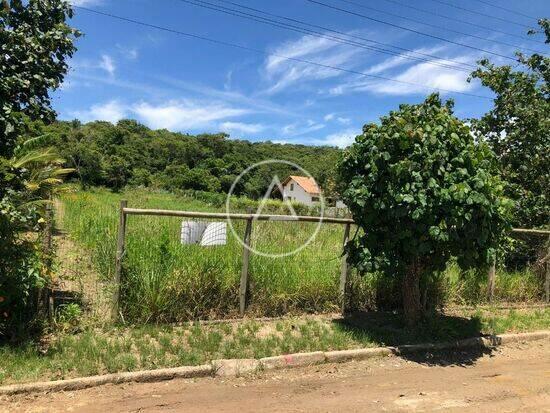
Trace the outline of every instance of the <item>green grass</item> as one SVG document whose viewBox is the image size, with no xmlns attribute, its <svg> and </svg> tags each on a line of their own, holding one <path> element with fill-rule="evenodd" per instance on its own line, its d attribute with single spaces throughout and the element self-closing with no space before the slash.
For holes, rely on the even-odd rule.
<svg viewBox="0 0 550 413">
<path fill-rule="evenodd" d="M 292 318 L 269 322 L 243 321 L 238 323 L 168 325 L 148 325 L 132 327 L 103 329 L 92 329 L 73 335 L 60 333 L 52 338 L 49 347 L 41 352 L 34 343 L 15 346 L 0 346 L 0 384 L 45 380 L 51 380 L 107 373 L 188 365 L 199 365 L 218 358 L 257 358 L 297 352 L 339 350 L 374 346 L 407 344 L 430 341 L 445 341 L 484 334 L 527 331 L 550 328 L 550 308 L 500 311 L 492 308 L 469 311 L 464 310 L 453 316 L 433 316 L 413 330 L 405 329 L 396 315 L 385 313 L 375 313 L 353 318 L 346 323 L 316 318 Z"/>
<path fill-rule="evenodd" d="M 170 322 L 201 318 L 220 318 L 236 316 L 238 311 L 238 291 L 243 248 L 229 231 L 227 245 L 206 248 L 195 245 L 182 246 L 179 242 L 181 218 L 129 216 L 127 231 L 127 253 L 125 257 L 122 296 L 122 309 L 126 322 Z M 250 260 L 250 315 L 276 315 L 334 311 L 338 308 L 338 289 L 341 261 L 342 225 L 324 224 L 314 241 L 298 254 L 283 258 L 267 258 L 252 254 Z M 129 200 L 129 207 L 156 208 L 201 211 L 220 211 L 207 203 L 186 197 L 135 189 L 120 195 L 100 189 L 64 195 L 63 201 L 65 207 L 63 224 L 72 236 L 91 256 L 91 260 L 104 280 L 113 280 L 119 202 L 122 198 Z M 254 222 L 252 246 L 264 252 L 280 252 L 301 244 L 309 235 L 314 224 L 290 222 Z M 472 304 L 484 302 L 486 296 L 485 275 L 477 271 L 461 272 L 456 265 L 451 265 L 440 280 L 438 293 L 444 303 Z M 353 304 L 359 308 L 374 309 L 382 302 L 391 304 L 399 294 L 396 282 L 374 274 L 360 279 L 352 275 Z M 539 300 L 542 295 L 542 281 L 529 272 L 508 273 L 500 270 L 497 274 L 496 295 L 498 300 L 521 302 Z M 241 237 L 244 232 L 244 222 L 236 221 L 234 226 Z M 270 207 L 278 207 L 276 201 Z"/>
<path fill-rule="evenodd" d="M 134 321 L 178 321 L 204 317 L 232 317 L 238 313 L 238 289 L 242 263 L 243 247 L 228 229 L 228 245 L 206 248 L 195 245 L 182 246 L 178 240 L 182 218 L 130 216 L 128 221 L 127 240 L 127 252 L 124 263 L 122 306 L 126 319 Z M 273 259 L 253 254 L 250 259 L 249 271 L 251 283 L 250 296 L 250 314 L 265 315 L 278 315 L 290 312 L 324 312 L 337 309 L 338 284 L 341 262 L 342 225 L 322 225 L 318 235 L 310 245 L 299 253 L 289 257 Z M 87 248 L 99 272 L 106 281 L 113 278 L 119 200 L 125 197 L 129 202 L 129 206 L 200 211 L 214 211 L 208 204 L 167 194 L 158 194 L 140 191 L 131 191 L 121 195 L 101 190 L 66 195 L 63 199 L 65 207 L 63 224 L 76 240 Z M 264 252 L 282 252 L 293 246 L 298 246 L 308 237 L 315 224 L 289 222 L 255 222 L 252 237 L 253 247 Z M 245 223 L 240 221 L 234 221 L 235 230 L 243 237 Z"/>
</svg>

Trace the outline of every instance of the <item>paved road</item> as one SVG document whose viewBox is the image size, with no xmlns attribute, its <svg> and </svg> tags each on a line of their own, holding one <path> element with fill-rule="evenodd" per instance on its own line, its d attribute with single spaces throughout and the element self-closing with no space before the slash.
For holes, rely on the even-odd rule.
<svg viewBox="0 0 550 413">
<path fill-rule="evenodd" d="M 176 380 L 164 383 L 111 385 L 81 391 L 0 399 L 0 411 L 19 412 L 182 412 L 190 413 L 199 412 L 366 412 L 389 411 L 444 411 L 506 412 L 513 411 L 550 412 L 550 342 L 544 341 L 503 347 L 491 353 L 471 352 L 426 355 L 414 360 L 397 357 L 269 372 L 252 377 L 233 379 L 212 378 L 192 380 Z"/>
</svg>

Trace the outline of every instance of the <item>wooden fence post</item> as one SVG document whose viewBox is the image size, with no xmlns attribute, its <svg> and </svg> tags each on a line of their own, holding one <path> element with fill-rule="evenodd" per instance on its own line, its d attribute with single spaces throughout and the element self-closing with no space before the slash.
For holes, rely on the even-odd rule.
<svg viewBox="0 0 550 413">
<path fill-rule="evenodd" d="M 342 258 L 339 291 L 341 305 L 341 309 L 342 315 L 345 315 L 346 309 L 347 287 L 348 282 L 347 280 L 349 269 L 348 271 L 347 253 L 344 253 Z M 344 232 L 343 246 L 344 248 L 349 240 L 350 227 L 350 223 L 346 224 Z"/>
<path fill-rule="evenodd" d="M 45 257 L 45 261 L 48 273 L 52 267 L 53 243 L 53 208 L 51 200 L 45 206 L 45 224 L 44 229 L 43 250 Z"/>
<path fill-rule="evenodd" d="M 119 219 L 117 243 L 115 270 L 115 281 L 113 297 L 112 321 L 117 322 L 119 311 L 119 304 L 121 284 L 122 262 L 125 251 L 126 214 L 123 209 L 127 207 L 127 200 L 121 200 L 120 203 Z"/>
<path fill-rule="evenodd" d="M 240 280 L 239 297 L 239 305 L 240 315 L 243 317 L 246 309 L 247 294 L 248 284 L 248 275 L 250 247 L 251 236 L 252 226 L 252 217 L 247 219 L 245 233 L 243 241 L 244 244 L 243 249 L 243 259 L 241 276 Z"/>
<path fill-rule="evenodd" d="M 488 272 L 488 289 L 487 287 L 488 301 L 492 303 L 494 296 L 495 285 L 496 269 L 496 257 L 495 257 L 492 262 Z"/>
<path fill-rule="evenodd" d="M 548 245 L 547 252 L 544 265 L 545 265 L 545 294 L 546 302 L 550 304 L 550 238 L 549 236 L 547 243 L 548 241 Z"/>
<path fill-rule="evenodd" d="M 54 217 L 51 196 L 49 201 L 45 206 L 44 217 L 45 221 L 43 230 L 42 249 L 44 270 L 47 275 L 49 281 L 51 281 L 50 275 L 52 270 L 54 249 L 53 246 L 53 223 Z M 49 283 L 44 287 L 40 288 L 37 293 L 38 296 L 37 309 L 42 314 L 46 313 L 50 320 L 53 319 L 54 315 L 53 297 L 51 291 L 53 286 Z"/>
</svg>

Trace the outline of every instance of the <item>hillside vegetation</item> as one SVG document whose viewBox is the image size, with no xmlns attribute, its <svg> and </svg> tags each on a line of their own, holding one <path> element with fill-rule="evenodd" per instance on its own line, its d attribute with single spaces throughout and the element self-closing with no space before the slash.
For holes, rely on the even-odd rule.
<svg viewBox="0 0 550 413">
<path fill-rule="evenodd" d="M 47 133 L 53 145 L 57 147 L 67 166 L 76 170 L 72 177 L 85 186 L 105 186 L 118 191 L 126 185 L 163 188 L 171 190 L 185 189 L 227 193 L 235 179 L 242 171 L 260 161 L 271 159 L 281 159 L 296 163 L 313 175 L 326 192 L 330 192 L 333 185 L 334 170 L 341 151 L 333 147 L 317 147 L 289 144 L 278 144 L 270 142 L 254 142 L 230 139 L 225 133 L 192 135 L 164 130 L 152 130 L 132 120 L 123 120 L 114 125 L 108 122 L 92 122 L 84 125 L 79 122 L 56 122 L 48 127 L 36 122 L 28 125 L 30 137 Z M 288 165 L 265 165 L 250 172 L 233 191 L 237 195 L 244 195 L 255 199 L 263 196 L 275 173 L 282 180 L 293 171 Z"/>
</svg>

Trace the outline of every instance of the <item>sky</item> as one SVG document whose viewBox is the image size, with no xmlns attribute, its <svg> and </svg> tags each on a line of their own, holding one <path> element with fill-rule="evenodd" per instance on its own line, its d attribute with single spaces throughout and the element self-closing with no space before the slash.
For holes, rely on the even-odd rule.
<svg viewBox="0 0 550 413">
<path fill-rule="evenodd" d="M 118 19 L 77 8 L 70 24 L 85 34 L 75 42 L 78 50 L 70 61 L 70 70 L 62 87 L 54 93 L 54 107 L 62 120 L 78 119 L 82 121 L 134 119 L 154 129 L 167 129 L 191 134 L 225 132 L 232 138 L 314 145 L 348 146 L 366 123 L 374 122 L 403 103 L 418 103 L 437 88 L 443 97 L 455 99 L 455 114 L 462 119 L 480 116 L 492 107 L 491 92 L 476 81 L 467 82 L 468 75 L 480 58 L 486 57 L 498 64 L 515 64 L 510 58 L 516 50 L 549 52 L 541 36 L 525 36 L 529 27 L 535 27 L 536 18 L 550 15 L 550 2 L 543 0 L 518 1 L 510 0 L 342 0 L 201 0 L 209 9 L 188 3 L 196 0 L 71 0 L 74 5 L 172 30 L 242 46 L 249 49 L 236 48 Z M 234 10 L 256 15 L 261 11 L 293 20 L 261 15 L 294 26 L 292 30 L 237 17 Z M 212 10 L 212 6 L 223 7 L 233 15 Z"/>
</svg>

